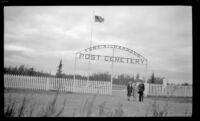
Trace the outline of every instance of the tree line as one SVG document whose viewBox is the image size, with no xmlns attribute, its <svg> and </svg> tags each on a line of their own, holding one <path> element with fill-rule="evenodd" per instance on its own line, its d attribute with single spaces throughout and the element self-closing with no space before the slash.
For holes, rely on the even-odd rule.
<svg viewBox="0 0 200 121">
<path fill-rule="evenodd" d="M 18 66 L 20 67 L 4 67 L 4 73 L 7 74 L 23 75 L 34 76 L 52 77 L 65 78 L 69 79 L 73 79 L 74 77 L 74 75 L 72 74 L 66 74 L 62 72 L 62 68 L 63 64 L 62 65 L 62 60 L 60 60 L 57 71 L 55 75 L 41 71 L 37 71 L 32 67 L 26 67 L 23 65 Z M 113 77 L 113 83 L 116 84 L 122 84 L 122 85 L 126 84 L 130 81 L 133 82 L 144 81 L 144 79 L 140 79 L 140 74 L 136 74 L 136 77 L 134 77 L 134 74 L 130 75 L 122 74 L 116 75 L 118 76 Z M 107 72 L 105 73 L 94 73 L 89 76 L 89 80 L 104 81 L 110 81 L 111 79 L 111 75 Z M 152 73 L 151 77 L 146 81 L 149 83 L 158 84 L 162 84 L 164 78 L 162 77 L 155 77 L 154 73 Z M 78 74 L 76 74 L 76 79 L 79 79 L 84 80 L 88 79 L 87 76 L 82 75 Z"/>
</svg>

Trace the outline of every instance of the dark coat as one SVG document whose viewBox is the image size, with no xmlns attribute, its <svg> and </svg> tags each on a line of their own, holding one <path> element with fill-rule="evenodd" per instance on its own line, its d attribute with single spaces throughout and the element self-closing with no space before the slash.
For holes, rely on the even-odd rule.
<svg viewBox="0 0 200 121">
<path fill-rule="evenodd" d="M 139 84 L 138 89 L 138 93 L 144 93 L 142 92 L 146 89 L 145 88 L 144 84 Z"/>
<path fill-rule="evenodd" d="M 132 92 L 132 88 L 133 90 L 132 85 L 129 85 L 128 83 L 127 88 L 127 96 L 129 96 L 130 97 Z"/>
</svg>

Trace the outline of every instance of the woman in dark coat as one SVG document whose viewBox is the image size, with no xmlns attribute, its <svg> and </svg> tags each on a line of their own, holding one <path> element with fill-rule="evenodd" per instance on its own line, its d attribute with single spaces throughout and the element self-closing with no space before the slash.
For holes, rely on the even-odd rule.
<svg viewBox="0 0 200 121">
<path fill-rule="evenodd" d="M 128 101 L 130 101 L 130 99 L 132 92 L 132 88 L 133 90 L 132 85 L 130 81 L 127 86 L 127 93 Z"/>
</svg>

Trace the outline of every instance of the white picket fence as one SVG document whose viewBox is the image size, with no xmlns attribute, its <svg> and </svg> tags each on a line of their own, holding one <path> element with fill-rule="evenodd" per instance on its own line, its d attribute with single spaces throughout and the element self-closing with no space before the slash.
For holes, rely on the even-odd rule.
<svg viewBox="0 0 200 121">
<path fill-rule="evenodd" d="M 7 88 L 18 88 L 23 89 L 42 90 L 58 90 L 62 92 L 70 92 L 89 93 L 95 93 L 107 95 L 111 95 L 112 93 L 112 86 L 111 82 L 99 81 L 89 81 L 87 84 L 87 80 L 77 80 L 61 78 L 45 77 L 28 76 L 16 75 L 4 74 L 4 87 Z"/>
<path fill-rule="evenodd" d="M 14 88 L 25 89 L 40 90 L 44 90 L 48 91 L 49 90 L 58 90 L 62 92 L 69 92 L 88 93 L 95 93 L 107 95 L 112 95 L 112 84 L 111 82 L 101 81 L 89 81 L 87 85 L 87 80 L 77 80 L 61 78 L 45 77 L 28 76 L 16 75 L 4 74 L 4 87 L 7 88 Z M 192 86 L 185 86 L 169 85 L 165 86 L 158 84 L 148 84 L 148 88 L 147 95 L 152 96 L 165 96 L 184 97 L 192 97 Z"/>
<path fill-rule="evenodd" d="M 175 85 L 167 85 L 166 87 L 162 85 L 158 84 L 149 84 L 148 93 L 149 96 L 166 96 L 181 97 L 192 97 L 192 86 L 183 86 L 177 85 L 179 86 Z"/>
</svg>

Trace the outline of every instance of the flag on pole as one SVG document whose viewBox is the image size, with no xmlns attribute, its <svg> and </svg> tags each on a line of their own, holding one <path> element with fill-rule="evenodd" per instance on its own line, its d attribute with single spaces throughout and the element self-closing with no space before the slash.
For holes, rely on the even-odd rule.
<svg viewBox="0 0 200 121">
<path fill-rule="evenodd" d="M 95 22 L 101 22 L 99 23 L 104 22 L 104 18 L 100 16 L 96 16 L 95 14 Z"/>
</svg>

